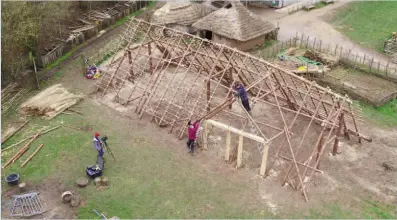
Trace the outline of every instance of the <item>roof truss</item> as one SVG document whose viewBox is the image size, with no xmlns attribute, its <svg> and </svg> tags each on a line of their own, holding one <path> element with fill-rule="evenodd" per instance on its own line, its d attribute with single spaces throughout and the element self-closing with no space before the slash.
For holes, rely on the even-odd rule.
<svg viewBox="0 0 397 220">
<path fill-rule="evenodd" d="M 320 172 L 319 167 L 320 158 L 327 147 L 332 146 L 333 155 L 337 152 L 340 137 L 350 138 L 350 135 L 356 136 L 359 142 L 370 139 L 359 132 L 351 100 L 313 82 L 307 80 L 273 64 L 227 46 L 216 44 L 192 35 L 142 21 L 133 19 L 128 25 L 121 44 L 125 46 L 118 55 L 114 56 L 106 68 L 106 72 L 97 85 L 97 89 L 102 95 L 111 94 L 123 105 L 134 105 L 140 119 L 145 115 L 162 127 L 168 127 L 170 132 L 176 132 L 179 138 L 183 138 L 188 120 L 195 119 L 211 118 L 226 124 L 234 123 L 233 127 L 239 127 L 242 131 L 253 132 L 247 128 L 252 124 L 256 135 L 264 138 L 270 147 L 269 155 L 274 159 L 269 161 L 268 171 L 272 168 L 275 161 L 284 160 L 288 162 L 283 168 L 284 174 L 282 184 L 289 183 L 293 188 L 301 190 L 307 200 L 307 191 L 305 186 L 315 172 Z M 252 106 L 265 105 L 273 109 L 270 117 L 277 118 L 278 123 L 269 123 L 269 111 L 252 117 L 239 107 L 232 108 L 232 103 L 239 102 L 232 96 L 232 86 L 237 81 L 242 82 L 249 93 Z M 313 129 L 317 132 L 313 139 Z"/>
</svg>

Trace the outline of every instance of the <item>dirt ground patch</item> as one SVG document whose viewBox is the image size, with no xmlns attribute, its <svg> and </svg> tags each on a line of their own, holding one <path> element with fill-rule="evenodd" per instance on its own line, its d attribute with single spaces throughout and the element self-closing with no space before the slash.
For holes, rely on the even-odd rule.
<svg viewBox="0 0 397 220">
<path fill-rule="evenodd" d="M 37 185 L 31 185 L 27 184 L 26 189 L 27 192 L 38 192 L 40 200 L 46 211 L 42 214 L 34 216 L 34 218 L 39 219 L 75 219 L 77 216 L 77 208 L 70 207 L 70 204 L 66 204 L 62 202 L 61 196 L 64 191 L 71 190 L 61 185 L 63 184 L 55 179 L 45 179 L 41 184 Z M 17 195 L 22 194 L 16 186 L 12 188 L 3 186 L 3 190 L 5 191 L 2 195 L 2 218 L 6 218 L 9 217 L 9 213 L 12 205 L 12 195 Z M 85 201 L 82 201 L 81 204 L 84 205 Z"/>
</svg>

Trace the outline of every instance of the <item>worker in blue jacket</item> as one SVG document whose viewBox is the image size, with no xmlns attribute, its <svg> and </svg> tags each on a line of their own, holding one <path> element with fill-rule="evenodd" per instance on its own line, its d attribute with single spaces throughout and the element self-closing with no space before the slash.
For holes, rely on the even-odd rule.
<svg viewBox="0 0 397 220">
<path fill-rule="evenodd" d="M 234 87 L 235 92 L 235 96 L 240 97 L 242 104 L 247 112 L 252 116 L 251 112 L 251 108 L 250 108 L 248 96 L 246 91 L 242 83 L 237 82 Z"/>
</svg>

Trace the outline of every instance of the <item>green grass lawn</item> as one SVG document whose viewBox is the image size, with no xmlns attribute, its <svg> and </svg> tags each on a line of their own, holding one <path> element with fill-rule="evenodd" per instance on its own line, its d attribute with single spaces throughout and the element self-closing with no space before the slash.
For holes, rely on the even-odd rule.
<svg viewBox="0 0 397 220">
<path fill-rule="evenodd" d="M 339 30 L 355 42 L 368 48 L 375 49 L 382 52 L 384 40 L 391 37 L 391 33 L 397 31 L 397 2 L 393 1 L 367 1 L 369 2 L 362 1 L 357 2 L 352 2 L 346 7 L 337 12 L 332 21 L 335 26 L 340 27 Z"/>
<path fill-rule="evenodd" d="M 374 107 L 364 103 L 360 102 L 359 104 L 362 109 L 362 112 L 365 117 L 369 120 L 375 122 L 377 125 L 389 127 L 397 127 L 397 99 L 395 99 L 391 101 L 382 106 L 378 107 Z"/>
<path fill-rule="evenodd" d="M 32 184 L 39 184 L 47 178 L 58 180 L 65 188 L 74 190 L 87 199 L 86 205 L 78 209 L 78 217 L 86 219 L 98 218 L 92 209 L 96 209 L 101 212 L 105 212 L 107 217 L 116 216 L 123 218 L 261 218 L 270 217 L 327 218 L 355 218 L 359 217 L 388 218 L 394 218 L 393 207 L 374 202 L 368 203 L 364 201 L 357 205 L 362 207 L 360 212 L 352 212 L 338 205 L 326 205 L 322 208 L 317 207 L 310 211 L 309 216 L 302 213 L 291 213 L 287 210 L 275 217 L 266 210 L 266 206 L 257 199 L 257 190 L 241 183 L 237 183 L 229 180 L 222 175 L 203 169 L 193 157 L 177 154 L 171 148 L 170 143 L 149 135 L 142 129 L 138 131 L 139 126 L 115 115 L 113 111 L 103 107 L 99 108 L 92 100 L 85 100 L 74 108 L 86 113 L 84 116 L 76 115 L 60 115 L 50 121 L 35 117 L 29 124 L 6 143 L 3 148 L 8 146 L 28 135 L 34 134 L 38 129 L 44 126 L 69 125 L 78 126 L 93 125 L 93 130 L 109 136 L 108 141 L 117 160 L 116 162 L 105 152 L 106 159 L 104 175 L 109 178 L 110 188 L 102 191 L 97 191 L 92 182 L 88 187 L 80 189 L 75 186 L 75 181 L 78 177 L 85 176 L 85 167 L 95 163 L 96 155 L 92 142 L 92 132 L 79 131 L 64 127 L 42 136 L 35 141 L 25 155 L 8 168 L 2 170 L 3 192 L 10 188 L 4 184 L 4 178 L 8 173 L 15 172 L 20 173 L 22 181 Z M 40 152 L 23 169 L 19 166 L 42 142 L 44 146 Z M 22 145 L 12 150 L 4 152 L 2 158 L 3 163 L 20 149 Z M 178 142 L 184 147 L 183 142 Z"/>
<path fill-rule="evenodd" d="M 104 175 L 109 178 L 110 186 L 109 190 L 97 191 L 92 183 L 87 188 L 79 189 L 74 186 L 76 179 L 81 176 L 85 176 L 85 167 L 95 164 L 97 154 L 93 147 L 92 140 L 92 132 L 79 131 L 64 127 L 42 136 L 35 141 L 27 152 L 17 161 L 9 167 L 2 170 L 2 181 L 4 187 L 4 178 L 8 173 L 16 172 L 20 174 L 22 180 L 30 184 L 38 184 L 48 177 L 59 180 L 66 187 L 77 191 L 87 199 L 86 205 L 78 209 L 78 217 L 88 219 L 96 218 L 93 208 L 107 213 L 107 217 L 116 216 L 123 218 L 240 218 L 261 217 L 272 217 L 267 212 L 259 208 L 261 204 L 255 204 L 255 196 L 249 187 L 231 182 L 220 175 L 202 170 L 194 161 L 194 158 L 176 154 L 169 150 L 166 145 L 157 139 L 137 133 L 132 130 L 130 122 L 121 117 L 117 117 L 105 107 L 100 108 L 91 101 L 87 100 L 80 104 L 75 108 L 87 113 L 85 116 L 75 115 L 60 115 L 51 121 L 35 118 L 22 130 L 7 142 L 3 148 L 8 146 L 20 140 L 25 136 L 33 134 L 41 127 L 47 125 L 53 126 L 66 124 L 75 126 L 94 125 L 94 131 L 98 131 L 109 136 L 108 141 L 117 160 L 116 162 L 105 152 L 106 159 Z M 42 142 L 44 146 L 40 151 L 23 169 L 19 166 Z M 23 146 L 21 145 L 3 153 L 2 164 L 15 153 Z M 2 192 L 6 192 L 9 187 L 5 187 Z"/>
</svg>

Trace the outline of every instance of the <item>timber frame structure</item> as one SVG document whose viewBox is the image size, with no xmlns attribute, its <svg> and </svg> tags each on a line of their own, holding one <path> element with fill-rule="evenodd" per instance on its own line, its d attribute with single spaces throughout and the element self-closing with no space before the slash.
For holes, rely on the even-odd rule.
<svg viewBox="0 0 397 220">
<path fill-rule="evenodd" d="M 370 139 L 359 132 L 351 101 L 347 96 L 343 96 L 294 74 L 280 67 L 235 49 L 208 41 L 192 35 L 140 20 L 132 19 L 122 37 L 122 41 L 110 61 L 105 64 L 103 77 L 97 82 L 97 95 L 112 97 L 123 106 L 134 106 L 139 117 L 148 116 L 161 127 L 167 127 L 181 138 L 185 135 L 188 120 L 208 119 L 236 127 L 245 133 L 250 132 L 264 140 L 260 145 L 269 148 L 269 156 L 274 160 L 264 161 L 267 172 L 271 169 L 275 161 L 284 160 L 282 167 L 283 172 L 282 185 L 287 183 L 296 190 L 301 190 L 306 200 L 308 200 L 306 184 L 319 169 L 320 159 L 328 146 L 332 146 L 332 155 L 338 152 L 339 140 L 343 137 L 349 139 L 351 135 L 357 137 L 359 142 Z M 232 103 L 241 103 L 233 96 L 233 86 L 237 82 L 243 83 L 250 97 L 252 108 L 259 104 L 271 108 L 274 112 L 253 111 L 253 118 L 241 107 L 232 107 Z M 277 119 L 277 123 L 269 123 L 269 117 Z M 252 130 L 245 131 L 249 124 Z M 261 169 L 261 173 L 266 177 L 265 171 Z"/>
</svg>

